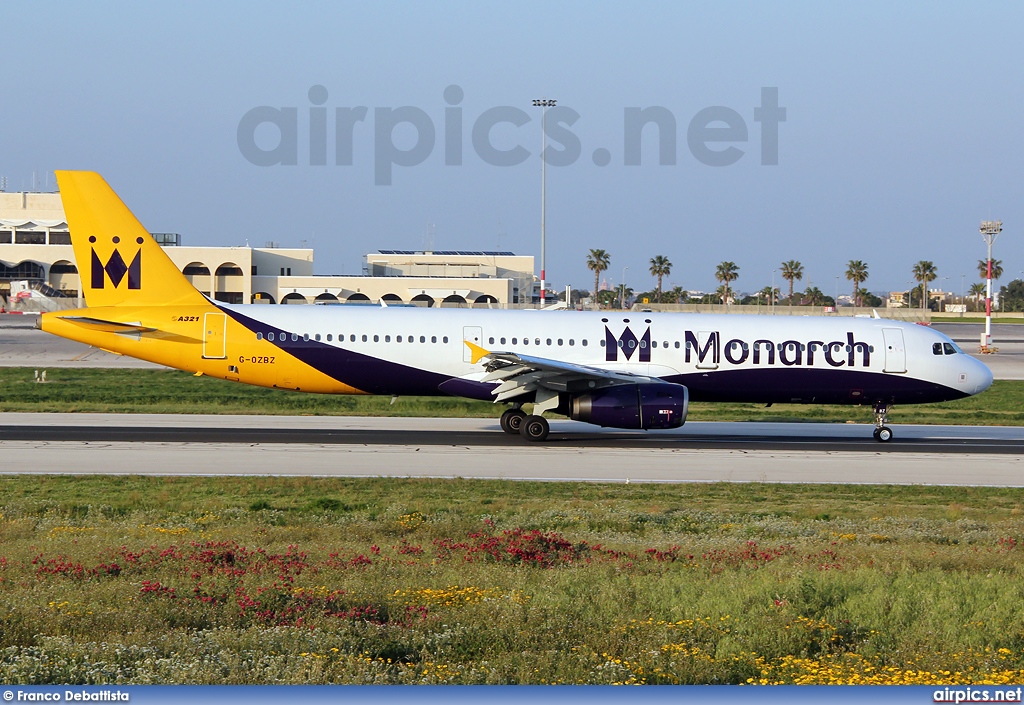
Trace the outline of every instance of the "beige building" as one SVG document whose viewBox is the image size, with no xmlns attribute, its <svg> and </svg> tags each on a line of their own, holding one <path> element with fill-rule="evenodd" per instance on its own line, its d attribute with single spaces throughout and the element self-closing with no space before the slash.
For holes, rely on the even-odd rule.
<svg viewBox="0 0 1024 705">
<path fill-rule="evenodd" d="M 366 256 L 365 273 L 358 275 L 314 275 L 312 249 L 183 246 L 177 233 L 153 233 L 168 255 L 196 288 L 218 300 L 233 303 L 369 303 L 410 304 L 424 306 L 507 306 L 520 301 L 529 302 L 534 288 L 533 257 L 504 252 L 421 252 L 386 250 Z M 78 297 L 80 282 L 59 193 L 0 193 L 0 296 L 9 293 L 11 281 L 26 280 L 50 287 L 72 298 Z"/>
</svg>

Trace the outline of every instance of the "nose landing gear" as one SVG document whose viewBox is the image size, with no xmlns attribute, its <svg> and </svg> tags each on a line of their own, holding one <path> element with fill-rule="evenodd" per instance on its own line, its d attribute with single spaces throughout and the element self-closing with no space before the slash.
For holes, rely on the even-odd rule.
<svg viewBox="0 0 1024 705">
<path fill-rule="evenodd" d="M 875 423 L 876 427 L 873 433 L 874 439 L 879 442 L 888 442 L 893 438 L 893 433 L 892 429 L 885 425 L 887 422 L 887 415 L 892 406 L 889 404 L 879 402 L 874 406 Z"/>
</svg>

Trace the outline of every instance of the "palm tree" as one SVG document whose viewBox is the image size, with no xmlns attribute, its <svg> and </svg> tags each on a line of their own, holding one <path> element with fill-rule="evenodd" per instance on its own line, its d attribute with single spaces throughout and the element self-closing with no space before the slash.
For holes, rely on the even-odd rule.
<svg viewBox="0 0 1024 705">
<path fill-rule="evenodd" d="M 724 261 L 719 264 L 716 269 L 716 279 L 723 282 L 723 288 L 724 292 L 722 298 L 723 304 L 727 304 L 729 296 L 729 286 L 730 282 L 738 278 L 739 267 L 734 262 Z"/>
<path fill-rule="evenodd" d="M 812 286 L 807 289 L 804 295 L 809 301 L 812 306 L 819 306 L 824 304 L 825 296 L 817 287 Z"/>
<path fill-rule="evenodd" d="M 758 296 L 765 298 L 767 305 L 771 305 L 773 302 L 777 302 L 779 295 L 779 290 L 770 286 L 767 286 L 758 292 Z"/>
<path fill-rule="evenodd" d="M 987 288 L 985 283 L 979 283 L 971 284 L 969 291 L 970 295 L 975 297 L 976 303 L 975 311 L 980 310 L 980 298 L 987 293 Z"/>
<path fill-rule="evenodd" d="M 684 299 L 688 299 L 688 294 L 682 287 L 677 285 L 672 288 L 668 293 L 669 298 L 673 301 L 678 304 L 684 303 Z"/>
<path fill-rule="evenodd" d="M 927 309 L 928 301 L 927 284 L 937 278 L 936 268 L 932 261 L 919 261 L 913 268 L 913 273 L 916 280 L 921 282 L 922 290 L 922 310 Z"/>
<path fill-rule="evenodd" d="M 794 280 L 802 280 L 803 270 L 802 264 L 799 261 L 793 260 L 782 263 L 781 267 L 782 271 L 782 277 L 789 282 L 789 305 L 793 306 L 793 296 Z"/>
<path fill-rule="evenodd" d="M 601 273 L 607 270 L 610 264 L 610 256 L 604 249 L 591 249 L 587 259 L 587 264 L 588 268 L 595 272 L 594 303 L 598 304 L 598 297 Z"/>
<path fill-rule="evenodd" d="M 853 293 L 853 304 L 855 308 L 858 304 L 858 293 L 859 285 L 868 278 L 868 265 L 862 261 L 858 260 L 850 260 L 845 275 L 847 279 L 852 280 L 854 284 Z"/>
<path fill-rule="evenodd" d="M 992 280 L 998 280 L 1003 273 L 1002 260 L 992 259 Z M 978 268 L 980 279 L 987 279 L 987 260 L 978 260 Z"/>
<path fill-rule="evenodd" d="M 660 255 L 650 259 L 650 271 L 652 275 L 657 277 L 657 303 L 662 303 L 662 278 L 670 274 L 672 265 L 668 258 Z"/>
</svg>

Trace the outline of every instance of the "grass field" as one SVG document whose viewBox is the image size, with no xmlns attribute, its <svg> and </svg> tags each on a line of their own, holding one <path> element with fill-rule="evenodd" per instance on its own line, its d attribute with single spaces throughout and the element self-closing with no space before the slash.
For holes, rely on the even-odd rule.
<svg viewBox="0 0 1024 705">
<path fill-rule="evenodd" d="M 176 371 L 148 370 L 54 368 L 47 371 L 47 384 L 34 383 L 32 368 L 0 368 L 0 411 L 57 412 L 189 413 L 470 417 L 497 417 L 503 407 L 487 403 L 448 397 L 401 397 L 392 405 L 390 397 L 344 396 L 294 393 L 249 386 Z M 1024 381 L 996 381 L 990 389 L 979 396 L 948 403 L 897 407 L 891 418 L 894 423 L 1024 425 Z M 689 420 L 859 422 L 868 423 L 873 420 L 871 406 L 788 405 L 722 404 L 693 403 L 690 410 Z"/>
<path fill-rule="evenodd" d="M 925 487 L 743 485 L 620 485 L 385 479 L 38 477 L 0 475 L 0 681 L 11 683 L 1018 683 L 1024 680 L 1024 587 L 1020 543 L 1024 538 L 1024 507 L 1020 490 Z"/>
</svg>

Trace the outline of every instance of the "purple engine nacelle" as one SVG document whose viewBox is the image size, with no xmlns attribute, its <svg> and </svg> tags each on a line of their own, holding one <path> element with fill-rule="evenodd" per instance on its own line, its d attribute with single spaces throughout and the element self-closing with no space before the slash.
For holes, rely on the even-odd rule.
<svg viewBox="0 0 1024 705">
<path fill-rule="evenodd" d="M 572 399 L 571 419 L 601 426 L 628 429 L 667 429 L 681 427 L 686 419 L 688 408 L 688 389 L 682 385 L 670 383 L 648 383 L 614 386 L 577 396 Z"/>
</svg>

